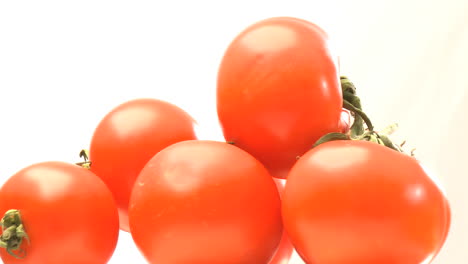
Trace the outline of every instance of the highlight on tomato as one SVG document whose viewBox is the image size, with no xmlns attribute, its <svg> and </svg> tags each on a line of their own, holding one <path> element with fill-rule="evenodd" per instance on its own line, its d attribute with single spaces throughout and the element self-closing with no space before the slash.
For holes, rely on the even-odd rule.
<svg viewBox="0 0 468 264">
<path fill-rule="evenodd" d="M 289 174 L 282 203 L 282 214 L 285 228 L 297 252 L 307 263 L 326 264 L 425 263 L 433 258 L 439 251 L 446 239 L 450 225 L 450 210 L 446 197 L 421 164 L 415 158 L 387 147 L 372 142 L 353 140 L 338 140 L 324 143 L 312 149 L 300 158 Z"/>
<path fill-rule="evenodd" d="M 94 132 L 90 146 L 91 170 L 105 182 L 112 192 L 118 206 L 120 219 L 120 228 L 125 231 L 129 231 L 128 220 L 128 207 L 131 191 L 138 175 L 146 163 L 158 152 L 171 144 L 182 141 L 195 139 L 195 121 L 189 114 L 177 106 L 161 100 L 149 99 L 137 99 L 125 102 L 112 110 L 101 120 Z"/>
<path fill-rule="evenodd" d="M 261 163 L 245 151 L 224 142 L 200 140 L 192 140 L 173 144 L 156 154 L 145 166 L 138 177 L 130 199 L 129 217 L 132 236 L 138 248 L 149 263 L 188 263 L 195 264 L 218 263 L 230 264 L 249 263 L 268 263 L 277 249 L 283 232 L 281 217 L 280 197 L 274 180 Z"/>
<path fill-rule="evenodd" d="M 349 110 L 343 109 L 341 114 L 340 121 L 340 132 L 346 134 L 350 131 L 351 126 L 352 122 L 352 118 L 351 114 Z"/>
<path fill-rule="evenodd" d="M 119 228 L 118 212 L 112 194 L 101 179 L 88 170 L 79 166 L 62 162 L 42 162 L 26 167 L 9 178 L 0 189 L 0 211 L 3 216 L 2 221 L 2 233 L 0 237 L 0 255 L 4 264 L 104 264 L 108 262 L 114 251 L 118 240 Z"/>
<path fill-rule="evenodd" d="M 316 25 L 307 21 L 289 17 L 273 17 L 253 24 L 241 32 L 230 44 L 224 54 L 218 71 L 217 88 L 217 112 L 225 139 L 249 153 L 262 162 L 274 177 L 285 178 L 298 157 L 305 153 L 323 134 L 342 131 L 343 127 L 340 121 L 343 103 L 337 57 L 326 32 Z"/>
</svg>

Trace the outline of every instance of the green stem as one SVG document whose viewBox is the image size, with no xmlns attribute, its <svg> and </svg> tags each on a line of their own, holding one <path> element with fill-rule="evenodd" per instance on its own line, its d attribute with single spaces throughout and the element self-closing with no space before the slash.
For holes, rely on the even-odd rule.
<svg viewBox="0 0 468 264">
<path fill-rule="evenodd" d="M 341 86 L 342 88 L 343 94 L 348 93 L 356 95 L 356 89 L 353 83 L 345 76 L 341 76 L 340 79 Z"/>
<path fill-rule="evenodd" d="M 373 125 L 369 117 L 362 111 L 362 107 L 360 99 L 356 94 L 356 87 L 347 77 L 343 76 L 340 78 L 343 98 L 343 108 L 349 110 L 354 117 L 353 123 L 350 129 L 350 136 L 342 133 L 330 133 L 323 136 L 312 146 L 314 147 L 327 142 L 337 140 L 360 140 L 373 142 L 387 147 L 400 152 L 403 152 L 400 146 L 394 144 L 387 135 L 391 134 L 396 129 L 397 125 L 395 124 L 385 129 L 380 133 L 375 132 Z M 365 130 L 364 123 L 367 127 L 368 131 Z"/>
<path fill-rule="evenodd" d="M 356 94 L 356 88 L 352 82 L 346 77 L 342 76 L 340 79 L 341 83 L 343 99 L 343 108 L 350 110 L 354 118 L 354 121 L 350 129 L 350 133 L 352 138 L 356 138 L 363 134 L 364 134 L 365 130 L 364 125 L 364 120 L 362 116 L 362 107 L 360 99 Z M 371 123 L 368 117 L 366 122 L 367 123 Z M 358 114 L 357 111 L 361 111 Z"/>
<path fill-rule="evenodd" d="M 341 133 L 335 132 L 331 132 L 333 133 L 329 133 L 321 137 L 313 146 L 314 147 L 315 147 L 326 142 L 338 140 L 350 140 L 350 138 L 348 135 Z"/>
<path fill-rule="evenodd" d="M 383 134 L 378 134 L 376 135 L 380 138 L 384 145 L 388 147 L 397 151 L 402 152 L 401 148 L 400 148 L 392 142 L 388 136 Z"/>
<path fill-rule="evenodd" d="M 23 224 L 21 217 L 20 211 L 15 209 L 7 211 L 1 221 L 2 234 L 0 237 L 0 248 L 5 248 L 8 253 L 14 257 L 20 259 L 25 257 L 25 252 L 20 249 L 23 239 L 26 239 L 29 243 L 29 237 L 24 229 Z M 24 253 L 24 256 L 20 256 L 14 253 L 14 251 L 18 250 L 21 252 L 19 253 Z"/>
<path fill-rule="evenodd" d="M 343 107 L 351 112 L 354 118 L 353 124 L 350 129 L 350 139 L 355 140 L 359 140 L 370 141 L 390 148 L 400 152 L 403 152 L 401 148 L 393 143 L 388 136 L 396 128 L 392 126 L 381 133 L 375 132 L 373 125 L 369 117 L 363 112 L 360 98 L 357 96 L 356 87 L 346 76 L 340 77 L 343 97 Z M 334 139 L 338 135 L 332 135 L 340 133 L 332 133 L 322 137 L 316 144 L 317 145 Z M 338 139 L 345 139 L 341 136 L 338 136 Z M 364 123 L 367 127 L 368 131 L 365 130 Z"/>
<path fill-rule="evenodd" d="M 352 104 L 349 102 L 345 100 L 343 102 L 343 108 L 344 108 L 350 111 L 355 114 L 355 121 L 356 123 L 356 118 L 362 118 L 362 120 L 363 120 L 370 131 L 373 131 L 374 127 L 373 127 L 372 123 L 366 114 L 361 110 L 357 108 Z M 359 129 L 361 129 L 360 127 Z M 353 124 L 354 126 L 354 123 Z"/>
<path fill-rule="evenodd" d="M 89 151 L 85 149 L 82 149 L 79 154 L 80 158 L 83 158 L 84 160 L 84 162 L 82 162 L 74 163 L 79 166 L 80 166 L 89 170 L 91 167 L 91 161 L 89 159 Z"/>
</svg>

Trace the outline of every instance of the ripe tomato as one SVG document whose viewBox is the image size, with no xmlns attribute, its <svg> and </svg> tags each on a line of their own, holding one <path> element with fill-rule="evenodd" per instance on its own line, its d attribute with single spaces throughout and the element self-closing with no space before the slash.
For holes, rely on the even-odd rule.
<svg viewBox="0 0 468 264">
<path fill-rule="evenodd" d="M 115 250 L 118 237 L 119 228 L 117 208 L 111 193 L 103 182 L 98 177 L 88 170 L 78 166 L 61 162 L 43 162 L 26 167 L 7 180 L 0 190 L 0 210 L 2 214 L 11 209 L 19 210 L 24 227 L 30 242 L 23 238 L 20 249 L 13 252 L 17 255 L 23 255 L 24 259 L 18 259 L 8 254 L 5 249 L 0 249 L 0 256 L 5 264 L 106 264 Z"/>
<path fill-rule="evenodd" d="M 274 177 L 286 178 L 288 172 L 296 161 L 296 157 L 304 154 L 323 134 L 341 131 L 340 117 L 342 108 L 342 96 L 337 58 L 333 53 L 328 37 L 324 31 L 316 25 L 306 21 L 287 17 L 265 19 L 250 26 L 237 36 L 227 48 L 219 68 L 217 84 L 217 110 L 220 123 L 226 140 L 247 151 L 263 163 Z"/>
<path fill-rule="evenodd" d="M 385 264 L 422 263 L 432 257 L 440 248 L 447 234 L 448 220 L 447 213 L 448 209 L 445 197 L 434 181 L 430 178 L 418 161 L 411 157 L 374 143 L 361 141 L 333 141 L 318 146 L 307 153 L 295 164 L 288 178 L 283 199 L 282 209 L 285 228 L 294 246 L 305 262 L 317 264 Z"/>
<path fill-rule="evenodd" d="M 294 249 L 294 248 L 285 230 L 283 230 L 282 236 L 280 242 L 278 246 L 278 248 L 273 257 L 270 261 L 269 264 L 288 264 L 292 256 Z"/>
<path fill-rule="evenodd" d="M 103 179 L 112 192 L 119 208 L 120 222 L 120 228 L 125 231 L 129 231 L 128 222 L 128 202 L 136 178 L 143 167 L 154 155 L 164 148 L 179 141 L 195 139 L 194 122 L 191 116 L 178 107 L 166 102 L 154 99 L 136 99 L 119 105 L 104 117 L 97 127 L 92 138 L 90 149 L 91 171 Z"/>
<path fill-rule="evenodd" d="M 443 239 L 440 244 L 439 248 L 437 249 L 435 254 L 434 254 L 432 259 L 436 257 L 443 247 L 449 234 L 451 226 L 451 220 L 452 216 L 451 207 L 448 199 L 447 199 L 445 191 L 442 189 L 443 194 L 444 194 L 445 214 L 445 219 L 446 226 L 445 224 L 443 235 Z M 429 175 L 431 175 L 430 171 L 429 171 L 426 169 L 425 168 L 426 173 L 427 171 Z M 432 262 L 427 262 L 430 263 Z"/>
<path fill-rule="evenodd" d="M 341 133 L 347 134 L 349 131 L 352 123 L 351 122 L 351 114 L 348 110 L 344 109 L 343 108 L 341 115 L 340 121 L 340 125 L 339 125 L 341 129 L 340 130 Z"/>
<path fill-rule="evenodd" d="M 285 230 L 283 230 L 283 232 L 278 248 L 273 257 L 270 261 L 269 264 L 288 264 L 290 259 L 291 259 L 294 249 Z M 280 196 L 281 198 L 284 192 L 285 180 L 279 179 L 275 179 L 275 182 L 277 186 Z"/>
<path fill-rule="evenodd" d="M 193 140 L 177 143 L 163 150 L 153 157 L 140 173 L 132 193 L 129 210 L 131 233 L 136 244 L 149 263 L 177 264 L 181 263 L 202 264 L 253 264 L 268 263 L 278 246 L 282 233 L 282 225 L 280 209 L 280 198 L 274 181 L 262 164 L 249 154 L 234 146 L 222 142 Z"/>
<path fill-rule="evenodd" d="M 443 240 L 440 244 L 439 249 L 438 247 L 437 254 L 438 254 L 443 247 L 449 234 L 451 226 L 452 215 L 451 211 L 451 207 L 449 202 L 447 198 L 443 201 L 445 202 L 446 214 L 446 222 L 445 220 L 446 225 L 444 231 Z M 436 254 L 434 254 L 434 257 L 436 257 Z"/>
</svg>

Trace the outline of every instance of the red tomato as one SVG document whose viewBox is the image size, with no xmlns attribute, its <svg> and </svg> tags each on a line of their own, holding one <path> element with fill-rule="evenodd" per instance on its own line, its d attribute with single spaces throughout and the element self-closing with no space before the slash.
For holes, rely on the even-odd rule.
<svg viewBox="0 0 468 264">
<path fill-rule="evenodd" d="M 288 264 L 290 259 L 291 259 L 294 249 L 293 245 L 292 245 L 286 232 L 283 229 L 283 233 L 277 250 L 273 257 L 270 261 L 269 264 Z M 281 198 L 284 192 L 285 180 L 279 179 L 275 179 L 275 182 L 277 186 L 280 196 Z"/>
<path fill-rule="evenodd" d="M 446 226 L 445 226 L 443 238 L 444 238 L 437 252 L 438 254 L 442 247 L 443 247 L 448 236 L 450 231 L 451 225 L 452 216 L 450 203 L 449 203 L 448 199 L 444 199 L 446 211 L 445 213 L 446 217 Z M 435 254 L 434 257 L 436 256 Z"/>
<path fill-rule="evenodd" d="M 21 250 L 13 251 L 17 255 L 24 255 L 24 259 L 18 259 L 8 254 L 4 248 L 0 250 L 2 261 L 7 264 L 106 264 L 111 257 L 115 249 L 118 237 L 119 225 L 117 208 L 111 193 L 103 182 L 98 177 L 88 170 L 75 165 L 59 162 L 45 162 L 32 165 L 23 169 L 11 177 L 0 190 L 0 210 L 2 214 L 11 209 L 16 209 L 20 211 L 24 228 L 29 237 L 30 244 L 24 239 L 21 245 Z"/>
<path fill-rule="evenodd" d="M 444 238 L 440 244 L 439 248 L 436 250 L 436 254 L 434 254 L 433 258 L 435 258 L 440 251 L 444 245 L 449 233 L 451 226 L 451 217 L 452 219 L 451 207 L 449 201 L 446 197 L 446 194 L 444 190 L 442 189 L 445 199 L 444 198 L 445 210 L 445 216 L 446 222 L 445 220 L 446 225 L 444 229 L 444 233 L 443 238 Z M 430 170 L 429 172 L 426 168 L 425 171 L 430 175 L 431 175 Z M 427 262 L 429 263 L 433 262 L 431 261 L 432 262 Z"/>
<path fill-rule="evenodd" d="M 102 178 L 112 192 L 119 208 L 120 222 L 120 228 L 125 231 L 129 231 L 128 222 L 128 208 L 129 198 L 136 178 L 143 167 L 154 155 L 164 148 L 174 143 L 181 141 L 195 139 L 194 122 L 191 116 L 178 107 L 166 102 L 154 99 L 138 99 L 121 104 L 106 115 L 97 127 L 92 138 L 90 149 L 91 170 L 97 175 Z"/>
<path fill-rule="evenodd" d="M 273 257 L 270 261 L 269 264 L 288 264 L 292 256 L 294 249 L 294 248 L 285 230 L 283 230 L 283 233 L 277 250 Z"/>
<path fill-rule="evenodd" d="M 348 110 L 344 109 L 343 109 L 341 114 L 340 123 L 340 132 L 345 134 L 349 132 L 351 125 L 351 114 Z"/>
<path fill-rule="evenodd" d="M 217 112 L 226 140 L 247 151 L 263 163 L 274 177 L 286 178 L 288 172 L 296 161 L 296 157 L 305 153 L 320 137 L 329 132 L 340 132 L 342 127 L 339 123 L 342 106 L 342 96 L 336 56 L 332 52 L 327 35 L 321 28 L 309 22 L 293 18 L 281 17 L 267 19 L 251 25 L 236 37 L 225 52 L 218 72 L 217 91 Z"/>
<path fill-rule="evenodd" d="M 193 140 L 177 143 L 161 151 L 151 159 L 139 175 L 130 201 L 129 214 L 131 233 L 136 244 L 149 263 L 182 264 L 255 264 L 268 263 L 278 246 L 282 233 L 282 225 L 280 209 L 280 198 L 274 181 L 262 164 L 249 154 L 234 146 L 221 142 Z"/>
<path fill-rule="evenodd" d="M 447 234 L 448 221 L 447 214 L 448 208 L 444 195 L 420 164 L 414 158 L 374 143 L 361 141 L 332 141 L 318 146 L 302 156 L 291 171 L 286 186 L 282 207 L 283 218 L 285 227 L 295 248 L 307 263 L 322 264 L 381 264 L 422 263 L 436 254 L 444 241 Z"/>
</svg>

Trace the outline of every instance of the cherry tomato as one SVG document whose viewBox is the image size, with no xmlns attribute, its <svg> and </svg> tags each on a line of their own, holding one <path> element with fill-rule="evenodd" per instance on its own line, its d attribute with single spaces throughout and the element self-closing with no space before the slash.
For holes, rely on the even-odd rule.
<svg viewBox="0 0 468 264">
<path fill-rule="evenodd" d="M 0 249 L 0 256 L 5 264 L 106 264 L 111 257 L 115 249 L 118 237 L 119 227 L 118 212 L 111 193 L 101 179 L 88 170 L 75 165 L 61 162 L 43 162 L 24 168 L 7 180 L 0 190 L 0 212 L 3 214 L 9 210 L 14 209 L 18 210 L 26 233 L 30 239 L 23 238 L 20 249 L 12 251 L 16 256 L 23 258 L 18 259 L 11 255 L 4 249 Z"/>
<path fill-rule="evenodd" d="M 279 193 L 272 178 L 262 164 L 243 150 L 223 142 L 193 140 L 176 143 L 161 151 L 152 158 L 140 173 L 132 193 L 129 210 L 131 233 L 136 244 L 149 263 L 178 264 L 182 263 L 201 264 L 253 264 L 268 263 L 278 247 L 283 230 L 282 226 Z"/>
<path fill-rule="evenodd" d="M 322 144 L 311 150 L 301 157 L 290 172 L 283 199 L 282 210 L 285 228 L 294 246 L 305 262 L 317 264 L 383 264 L 424 263 L 438 251 L 445 240 L 449 223 L 447 202 L 441 190 L 416 159 L 393 150 L 374 143 L 361 141 L 333 141 Z"/>
<path fill-rule="evenodd" d="M 327 34 L 315 24 L 299 19 L 284 17 L 277 17 L 264 20 L 251 25 L 236 37 L 226 50 L 219 68 L 217 84 L 217 112 L 225 139 L 248 152 L 262 162 L 274 177 L 285 178 L 298 157 L 306 152 L 320 137 L 329 132 L 341 132 L 340 116 L 342 109 L 342 97 L 337 58 L 333 53 Z"/>
<path fill-rule="evenodd" d="M 129 231 L 128 222 L 128 205 L 131 192 L 136 178 L 143 167 L 154 155 L 164 148 L 174 143 L 181 141 L 195 139 L 194 121 L 191 116 L 177 106 L 164 101 L 153 99 L 136 99 L 119 105 L 104 117 L 97 127 L 92 138 L 90 149 L 91 170 L 97 175 L 102 178 L 112 192 L 119 208 L 120 222 L 120 228 L 125 231 Z"/>
</svg>

